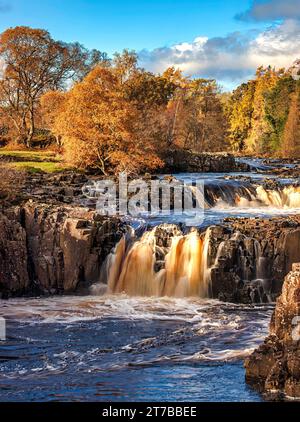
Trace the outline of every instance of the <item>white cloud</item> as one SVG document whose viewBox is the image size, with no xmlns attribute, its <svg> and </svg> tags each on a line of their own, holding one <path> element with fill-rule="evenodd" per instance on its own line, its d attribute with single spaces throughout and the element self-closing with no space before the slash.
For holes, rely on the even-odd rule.
<svg viewBox="0 0 300 422">
<path fill-rule="evenodd" d="M 276 25 L 261 33 L 252 31 L 245 33 L 238 32 L 230 34 L 225 37 L 207 38 L 202 36 L 197 38 L 192 42 L 185 42 L 169 47 L 158 48 L 151 51 L 145 50 L 141 51 L 139 56 L 141 65 L 154 72 L 161 72 L 171 65 L 181 69 L 190 76 L 210 77 L 229 82 L 239 82 L 244 78 L 252 76 L 256 68 L 261 65 L 267 66 L 286 67 L 290 66 L 294 60 L 300 57 L 300 21 L 290 19 Z"/>
</svg>

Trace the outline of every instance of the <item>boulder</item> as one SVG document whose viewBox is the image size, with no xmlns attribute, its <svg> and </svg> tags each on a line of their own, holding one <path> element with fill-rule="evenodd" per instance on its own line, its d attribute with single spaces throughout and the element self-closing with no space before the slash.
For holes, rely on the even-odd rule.
<svg viewBox="0 0 300 422">
<path fill-rule="evenodd" d="M 259 348 L 245 361 L 246 375 L 247 382 L 257 388 L 268 396 L 276 398 L 295 398 L 300 399 L 300 264 L 294 264 L 291 271 L 286 277 L 284 282 L 281 296 L 278 298 L 270 327 L 270 334 Z"/>
</svg>

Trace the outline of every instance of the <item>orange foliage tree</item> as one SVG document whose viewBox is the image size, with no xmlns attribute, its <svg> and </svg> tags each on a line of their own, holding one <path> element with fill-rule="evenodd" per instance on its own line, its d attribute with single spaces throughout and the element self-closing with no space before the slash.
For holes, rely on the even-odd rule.
<svg viewBox="0 0 300 422">
<path fill-rule="evenodd" d="M 61 91 L 49 91 L 43 95 L 40 100 L 42 121 L 42 124 L 44 128 L 51 131 L 56 140 L 57 145 L 60 149 L 62 145 L 62 135 L 59 130 L 60 126 L 60 122 L 59 121 L 63 114 L 65 103 L 65 94 Z"/>
<path fill-rule="evenodd" d="M 84 169 L 98 169 L 105 175 L 112 172 L 121 171 L 126 171 L 130 173 L 136 173 L 156 169 L 162 166 L 162 162 L 156 153 L 154 145 L 141 137 L 137 123 L 139 116 L 139 111 L 133 102 L 126 98 L 122 82 L 114 69 L 98 66 L 91 71 L 82 82 L 78 83 L 65 95 L 64 102 L 56 116 L 52 117 L 49 121 L 53 131 L 62 135 L 66 160 L 72 165 Z"/>
<path fill-rule="evenodd" d="M 40 96 L 49 90 L 63 88 L 66 82 L 83 76 L 100 60 L 107 62 L 106 56 L 94 50 L 90 52 L 77 43 L 69 44 L 53 40 L 46 30 L 21 26 L 8 29 L 0 35 L 0 60 L 3 66 L 0 84 L 0 107 L 6 114 L 17 131 L 19 141 L 24 143 L 29 147 L 34 136 Z"/>
</svg>

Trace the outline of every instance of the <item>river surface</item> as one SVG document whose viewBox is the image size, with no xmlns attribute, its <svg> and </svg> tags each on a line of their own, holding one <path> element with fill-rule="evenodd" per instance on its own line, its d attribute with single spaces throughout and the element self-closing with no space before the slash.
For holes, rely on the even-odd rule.
<svg viewBox="0 0 300 422">
<path fill-rule="evenodd" d="M 7 302 L 2 309 L 7 318 L 7 342 L 0 345 L 0 396 L 2 401 L 161 401 L 260 401 L 260 396 L 244 383 L 243 359 L 265 338 L 272 310 L 272 305 L 250 306 L 233 305 L 199 299 L 145 298 L 129 298 L 125 296 L 109 296 L 100 298 L 94 297 L 66 297 L 42 299 L 20 299 Z"/>
<path fill-rule="evenodd" d="M 268 327 L 274 304 L 248 305 L 236 305 L 200 298 L 140 298 L 117 295 L 69 296 L 49 298 L 15 299 L 0 302 L 0 313 L 6 318 L 7 340 L 0 342 L 0 401 L 231 401 L 262 401 L 261 396 L 245 384 L 243 362 L 255 347 L 262 342 L 268 331 Z M 291 206 L 244 203 L 238 206 L 222 201 L 206 211 L 205 225 L 215 224 L 230 216 L 268 216 L 298 213 L 297 200 Z M 237 180 L 227 180 L 224 174 L 202 175 L 211 184 L 239 184 L 241 174 L 232 175 Z M 260 162 L 254 162 L 258 170 L 247 174 L 259 182 L 266 177 L 261 171 Z M 164 222 L 179 222 L 177 216 L 167 218 L 154 218 L 146 224 L 155 225 Z M 284 179 L 281 183 L 288 185 L 295 181 Z M 176 175 L 180 179 L 188 178 L 192 175 Z"/>
</svg>

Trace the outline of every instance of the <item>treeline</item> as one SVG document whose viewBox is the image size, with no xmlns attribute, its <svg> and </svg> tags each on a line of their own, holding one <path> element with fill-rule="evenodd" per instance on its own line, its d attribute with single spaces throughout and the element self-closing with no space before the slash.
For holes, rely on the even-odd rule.
<svg viewBox="0 0 300 422">
<path fill-rule="evenodd" d="M 246 152 L 252 154 L 258 154 L 270 156 L 287 157 L 300 157 L 300 82 L 290 72 L 283 69 L 277 70 L 270 67 L 258 67 L 255 79 L 241 85 L 233 92 L 227 103 L 227 114 L 229 126 L 229 141 L 233 151 Z"/>
<path fill-rule="evenodd" d="M 0 100 L 2 137 L 12 142 L 31 147 L 38 144 L 41 139 L 53 139 L 62 150 L 67 162 L 78 168 L 95 168 L 105 174 L 117 171 L 140 172 L 156 170 L 164 166 L 164 160 L 173 150 L 182 148 L 198 151 L 216 151 L 225 149 L 226 119 L 217 84 L 214 80 L 185 78 L 180 71 L 170 68 L 162 74 L 156 75 L 139 67 L 136 53 L 125 50 L 122 54 L 115 54 L 113 59 L 108 59 L 107 54 L 96 51 L 89 52 L 78 44 L 67 44 L 54 41 L 47 31 L 22 27 L 6 30 L 0 37 L 0 58 L 5 65 L 0 83 Z"/>
<path fill-rule="evenodd" d="M 299 137 L 299 83 L 287 72 L 270 68 L 259 68 L 255 79 L 241 85 L 231 94 L 222 94 L 215 80 L 187 78 L 176 68 L 170 68 L 161 74 L 154 74 L 139 67 L 136 53 L 126 50 L 110 59 L 106 53 L 95 50 L 90 51 L 77 43 L 68 44 L 53 40 L 48 31 L 24 27 L 15 27 L 7 30 L 0 35 L 0 61 L 2 65 L 0 84 L 0 142 L 28 147 L 56 145 L 68 163 L 78 168 L 99 170 L 104 174 L 120 171 L 134 172 L 155 171 L 164 166 L 165 160 L 173 151 L 183 149 L 198 152 L 212 152 L 230 150 L 245 153 L 288 156 L 300 156 Z"/>
</svg>

